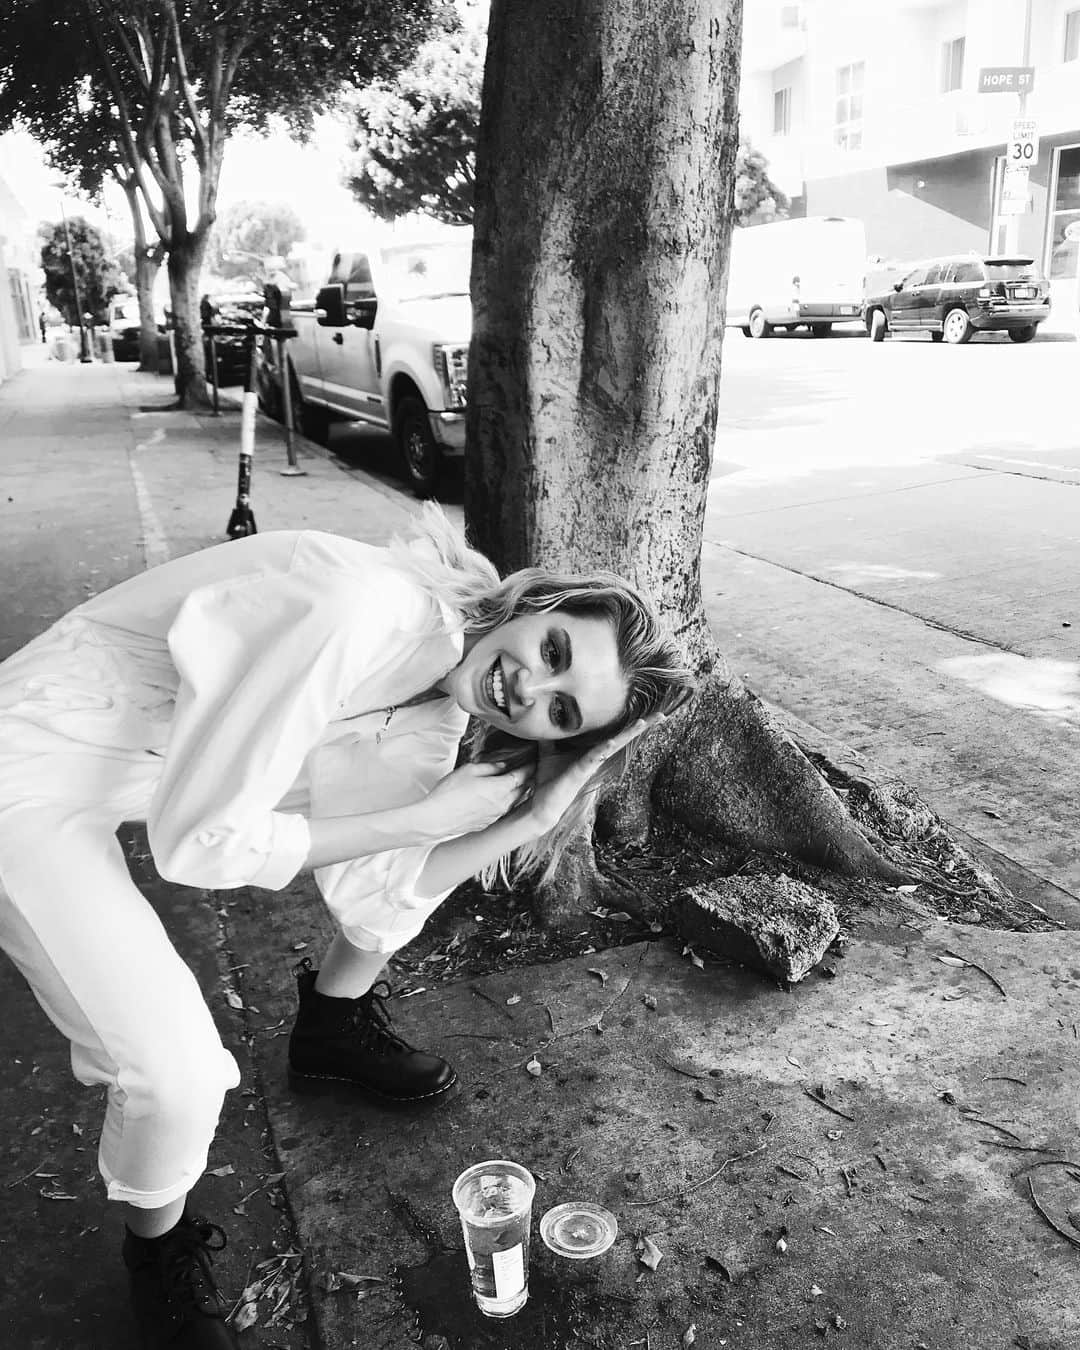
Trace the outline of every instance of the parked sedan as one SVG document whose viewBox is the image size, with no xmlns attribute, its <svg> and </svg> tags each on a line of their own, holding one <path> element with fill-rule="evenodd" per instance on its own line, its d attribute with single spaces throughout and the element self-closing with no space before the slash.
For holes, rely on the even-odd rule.
<svg viewBox="0 0 1080 1350">
<path fill-rule="evenodd" d="M 871 340 L 881 342 L 888 332 L 929 332 L 933 341 L 960 344 L 968 342 L 976 332 L 1004 330 L 1014 342 L 1029 342 L 1051 311 L 1048 284 L 1030 257 L 964 255 L 933 259 L 919 264 L 890 286 L 873 291 L 864 299 L 863 316 Z"/>
<path fill-rule="evenodd" d="M 137 361 L 140 359 L 140 319 L 137 298 L 133 296 L 122 296 L 112 300 L 109 306 L 108 329 L 115 362 Z"/>
</svg>

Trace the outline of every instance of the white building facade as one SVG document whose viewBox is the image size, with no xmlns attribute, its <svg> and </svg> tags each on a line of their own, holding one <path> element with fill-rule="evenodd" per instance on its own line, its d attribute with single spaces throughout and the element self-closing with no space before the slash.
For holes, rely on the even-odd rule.
<svg viewBox="0 0 1080 1350">
<path fill-rule="evenodd" d="M 41 340 L 38 328 L 38 309 L 35 297 L 40 288 L 41 274 L 39 259 L 34 256 L 30 224 L 27 214 L 5 181 L 0 176 L 0 384 L 22 368 L 22 349 Z"/>
<path fill-rule="evenodd" d="M 740 109 L 742 131 L 768 159 L 770 176 L 793 200 L 793 213 L 862 217 L 871 254 L 884 259 L 907 260 L 953 251 L 1022 252 L 1035 258 L 1050 277 L 1056 313 L 1080 310 L 1080 0 L 779 0 L 746 0 Z M 1023 198 L 1017 203 L 1004 167 L 1014 120 L 1021 116 L 1034 122 L 1034 151 Z M 1029 92 L 981 92 L 981 71 L 1023 67 L 1034 70 Z"/>
</svg>

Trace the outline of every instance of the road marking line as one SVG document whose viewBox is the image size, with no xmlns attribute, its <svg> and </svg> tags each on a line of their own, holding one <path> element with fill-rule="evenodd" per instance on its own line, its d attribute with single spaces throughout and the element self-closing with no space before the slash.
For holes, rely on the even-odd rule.
<svg viewBox="0 0 1080 1350">
<path fill-rule="evenodd" d="M 148 569 L 170 560 L 171 554 L 164 530 L 156 513 L 151 496 L 135 457 L 139 453 L 165 440 L 166 432 L 164 428 L 158 428 L 147 440 L 136 443 L 128 453 L 129 468 L 132 479 L 141 526 L 145 565 Z"/>
</svg>

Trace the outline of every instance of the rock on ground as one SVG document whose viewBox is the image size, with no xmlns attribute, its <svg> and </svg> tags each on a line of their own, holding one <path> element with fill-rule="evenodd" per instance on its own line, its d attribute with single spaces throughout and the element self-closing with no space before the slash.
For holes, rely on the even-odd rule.
<svg viewBox="0 0 1080 1350">
<path fill-rule="evenodd" d="M 687 944 L 759 969 L 791 984 L 802 979 L 821 959 L 840 931 L 835 907 L 823 893 L 783 874 L 777 876 L 734 876 L 706 886 L 690 887 L 683 895 L 678 912 L 679 929 Z"/>
</svg>

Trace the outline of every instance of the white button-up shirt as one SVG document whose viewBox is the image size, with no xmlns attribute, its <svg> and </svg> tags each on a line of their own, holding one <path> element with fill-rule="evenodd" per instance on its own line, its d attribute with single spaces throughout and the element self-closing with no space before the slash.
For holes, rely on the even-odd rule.
<svg viewBox="0 0 1080 1350">
<path fill-rule="evenodd" d="M 400 707 L 429 689 L 461 659 L 463 640 L 457 617 L 437 601 L 385 550 L 321 532 L 273 532 L 230 542 L 154 568 L 90 600 L 0 667 L 0 800 L 47 793 L 54 806 L 129 819 L 145 816 L 154 862 L 166 879 L 209 888 L 284 887 L 302 866 L 311 848 L 308 819 L 381 810 L 419 801 L 454 765 L 467 715 L 447 696 Z M 443 896 L 420 900 L 414 891 L 431 845 L 393 850 L 316 870 L 319 889 L 350 941 L 369 950 L 393 951 L 416 934 Z"/>
</svg>

